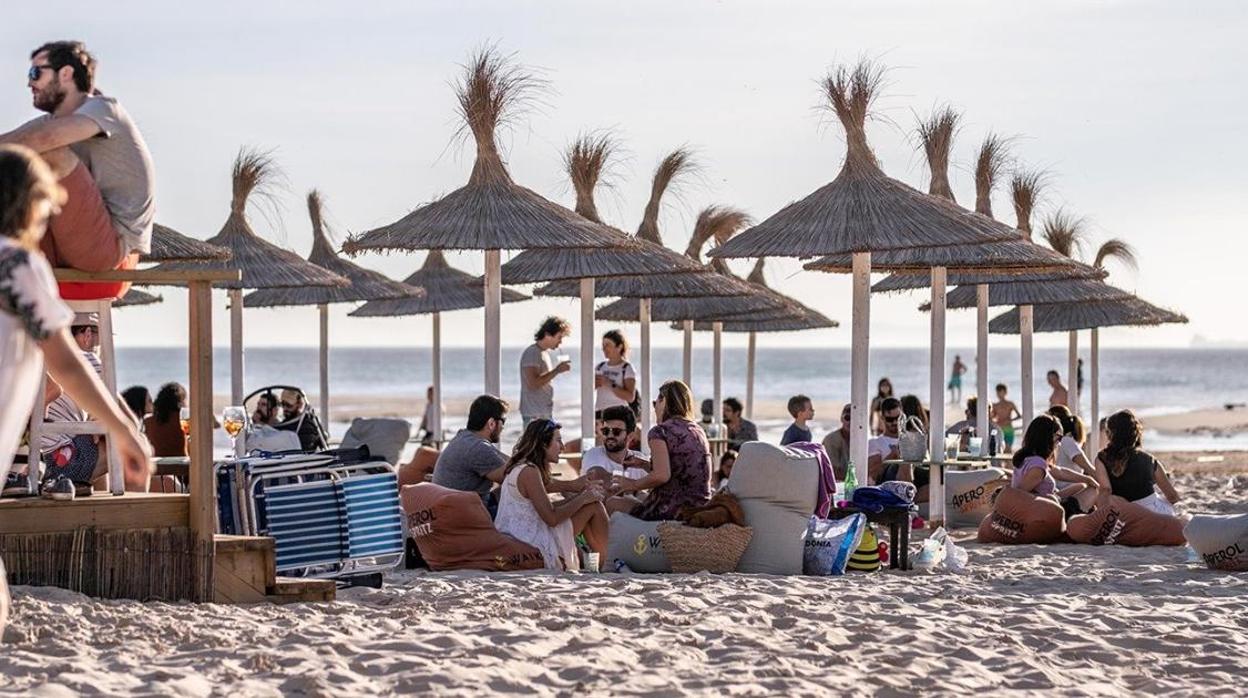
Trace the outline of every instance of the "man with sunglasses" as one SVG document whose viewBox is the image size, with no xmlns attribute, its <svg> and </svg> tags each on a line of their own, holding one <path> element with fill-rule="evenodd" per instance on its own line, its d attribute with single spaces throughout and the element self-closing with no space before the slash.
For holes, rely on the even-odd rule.
<svg viewBox="0 0 1248 698">
<path fill-rule="evenodd" d="M 630 436 L 636 428 L 635 416 L 628 405 L 616 405 L 603 410 L 600 430 L 601 444 L 583 453 L 582 472 L 588 477 L 599 477 L 609 487 L 613 476 L 618 475 L 631 479 L 643 479 L 649 472 L 649 461 L 643 453 L 629 449 L 627 445 Z M 620 497 L 614 508 L 611 499 L 606 502 L 609 511 L 630 511 L 640 500 L 630 497 Z"/>
<path fill-rule="evenodd" d="M 917 467 L 910 463 L 885 465 L 884 461 L 895 461 L 900 459 L 899 447 L 900 423 L 904 416 L 900 400 L 894 397 L 888 397 L 881 402 L 880 419 L 883 431 L 880 435 L 871 439 L 868 446 L 868 474 L 872 484 L 879 484 L 890 481 L 902 481 L 914 483 L 916 490 L 915 502 L 926 501 L 931 472 L 926 466 Z"/>
<path fill-rule="evenodd" d="M 0 134 L 0 143 L 22 144 L 40 153 L 68 194 L 67 202 L 51 220 L 40 247 L 52 265 L 91 271 L 134 268 L 140 253 L 149 251 L 154 215 L 154 170 L 149 152 L 137 127 L 115 98 L 103 96 L 95 87 L 96 61 L 80 41 L 54 41 L 34 49 L 26 78 L 35 108 L 46 113 L 8 133 Z M 121 297 L 129 284 L 119 283 L 62 283 L 61 294 L 66 299 Z"/>
<path fill-rule="evenodd" d="M 831 432 L 824 438 L 822 443 L 832 465 L 836 478 L 842 482 L 846 476 L 849 457 L 850 431 L 849 433 L 852 405 L 847 403 L 842 409 L 839 428 Z"/>
</svg>

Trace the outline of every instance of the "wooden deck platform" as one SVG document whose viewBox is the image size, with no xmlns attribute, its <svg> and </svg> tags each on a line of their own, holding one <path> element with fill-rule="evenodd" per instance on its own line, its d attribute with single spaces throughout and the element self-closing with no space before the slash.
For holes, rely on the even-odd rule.
<svg viewBox="0 0 1248 698">
<path fill-rule="evenodd" d="M 0 499 L 0 535 L 13 534 L 71 532 L 80 528 L 113 529 L 184 528 L 188 526 L 190 499 L 188 494 L 133 493 L 117 496 L 104 492 L 97 492 L 90 496 L 63 502 L 34 497 L 11 499 Z"/>
</svg>

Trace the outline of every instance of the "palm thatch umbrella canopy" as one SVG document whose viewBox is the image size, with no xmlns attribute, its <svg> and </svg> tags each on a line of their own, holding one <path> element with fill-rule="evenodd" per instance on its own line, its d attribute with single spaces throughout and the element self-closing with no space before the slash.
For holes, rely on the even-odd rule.
<svg viewBox="0 0 1248 698">
<path fill-rule="evenodd" d="M 156 263 L 179 260 L 228 260 L 232 252 L 227 248 L 214 245 L 189 237 L 156 222 L 153 227 L 150 253 L 140 254 L 140 261 Z"/>
<path fill-rule="evenodd" d="M 456 88 L 462 122 L 460 134 L 471 133 L 476 147 L 476 160 L 467 185 L 434 202 L 421 206 L 396 222 L 353 237 L 343 247 L 351 256 L 366 251 L 454 249 L 485 250 L 485 286 L 486 328 L 485 391 L 496 394 L 500 391 L 501 351 L 500 320 L 500 249 L 592 247 L 614 247 L 619 238 L 605 227 L 549 201 L 513 181 L 497 146 L 497 128 L 517 118 L 522 108 L 545 84 L 491 48 L 484 48 L 471 57 Z"/>
<path fill-rule="evenodd" d="M 822 87 L 829 104 L 846 131 L 847 153 L 840 174 L 830 183 L 785 208 L 711 252 L 711 256 L 738 257 L 798 257 L 856 253 L 852 261 L 854 277 L 853 332 L 851 457 L 862 481 L 866 481 L 868 402 L 869 288 L 872 253 L 886 250 L 993 242 L 1012 238 L 1014 234 L 941 198 L 924 194 L 883 174 L 867 141 L 866 122 L 883 85 L 884 69 L 866 59 L 853 68 L 838 66 L 823 80 Z"/>
<path fill-rule="evenodd" d="M 701 331 L 748 333 L 746 380 L 746 417 L 753 420 L 754 382 L 756 358 L 756 332 L 784 332 L 839 327 L 839 323 L 826 317 L 821 313 L 773 290 L 766 283 L 764 272 L 765 258 L 759 258 L 747 278 L 748 282 L 767 294 L 774 294 L 785 302 L 783 311 L 769 311 L 749 315 L 726 318 L 720 322 L 701 321 L 694 324 L 694 331 Z M 672 322 L 672 329 L 680 329 L 681 325 Z"/>
<path fill-rule="evenodd" d="M 345 287 L 314 287 L 263 289 L 251 293 L 243 298 L 244 307 L 275 307 L 317 305 L 320 322 L 319 368 L 321 420 L 329 421 L 329 389 L 328 308 L 329 304 L 424 295 L 423 289 L 394 281 L 380 273 L 360 267 L 338 256 L 330 242 L 324 221 L 322 195 L 315 189 L 308 193 L 306 200 L 313 231 L 313 246 L 307 261 L 350 280 L 350 285 Z"/>
<path fill-rule="evenodd" d="M 1076 332 L 1083 329 L 1091 329 L 1089 383 L 1090 387 L 1089 452 L 1095 454 L 1099 449 L 1099 429 L 1094 427 L 1099 421 L 1099 330 L 1103 327 L 1130 326 L 1142 327 L 1176 323 L 1185 324 L 1189 321 L 1183 314 L 1156 306 L 1133 295 L 1118 299 L 1088 302 L 1035 305 L 1033 311 L 1034 332 Z M 1022 323 L 1017 307 L 993 319 L 990 324 L 990 332 L 1001 334 L 1019 334 Z M 1077 388 L 1072 379 L 1069 391 Z"/>
<path fill-rule="evenodd" d="M 350 313 L 351 317 L 393 317 L 432 314 L 432 383 L 434 392 L 429 411 L 430 421 L 426 426 L 437 442 L 442 439 L 441 338 L 441 313 L 482 307 L 485 300 L 483 291 L 484 279 L 451 267 L 440 250 L 431 250 L 420 268 L 402 281 L 407 285 L 424 289 L 426 294 L 410 297 L 369 301 Z M 500 302 L 509 303 L 529 300 L 528 296 L 509 289 L 501 289 Z"/>
<path fill-rule="evenodd" d="M 112 308 L 116 309 L 120 308 L 150 305 L 163 302 L 163 296 L 151 294 L 135 288 L 131 288 L 123 297 L 117 300 L 112 303 Z"/>
<path fill-rule="evenodd" d="M 988 305 L 993 306 L 1012 306 L 1111 300 L 1127 297 L 1132 294 L 1098 280 L 1090 279 L 1076 279 L 1053 283 L 1026 282 L 994 283 L 989 286 Z M 974 308 L 977 304 L 976 286 L 959 286 L 948 292 L 946 299 L 946 307 L 954 309 Z M 924 303 L 919 309 L 925 312 L 930 310 L 930 303 Z"/>
<path fill-rule="evenodd" d="M 220 283 L 229 293 L 231 316 L 231 388 L 232 404 L 240 404 L 243 398 L 242 289 L 320 287 L 346 287 L 351 283 L 347 278 L 304 260 L 294 253 L 260 238 L 251 227 L 246 214 L 247 205 L 254 196 L 270 199 L 283 176 L 269 153 L 243 147 L 235 158 L 232 173 L 232 196 L 229 214 L 220 232 L 205 242 L 230 250 L 231 256 L 226 260 L 194 261 L 169 261 L 154 268 L 164 271 L 215 270 L 238 270 L 242 272 L 240 280 Z"/>
</svg>

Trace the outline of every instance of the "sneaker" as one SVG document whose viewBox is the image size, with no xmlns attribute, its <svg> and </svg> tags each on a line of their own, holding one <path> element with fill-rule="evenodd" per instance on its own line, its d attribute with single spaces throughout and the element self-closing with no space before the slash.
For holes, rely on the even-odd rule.
<svg viewBox="0 0 1248 698">
<path fill-rule="evenodd" d="M 30 495 L 28 479 L 26 474 L 18 473 L 9 473 L 2 491 L 0 497 L 18 497 Z"/>
<path fill-rule="evenodd" d="M 58 501 L 70 501 L 74 499 L 76 489 L 72 480 L 65 476 L 59 476 L 54 480 L 50 480 L 44 483 L 42 490 L 43 497 Z"/>
</svg>

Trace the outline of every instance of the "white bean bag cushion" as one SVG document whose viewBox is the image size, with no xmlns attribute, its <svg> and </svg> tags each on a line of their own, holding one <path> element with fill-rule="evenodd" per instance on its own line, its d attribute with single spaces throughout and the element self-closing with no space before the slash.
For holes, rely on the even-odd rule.
<svg viewBox="0 0 1248 698">
<path fill-rule="evenodd" d="M 1208 568 L 1231 571 L 1248 571 L 1248 514 L 1219 516 L 1213 515 L 1195 515 L 1183 529 L 1184 536 L 1193 549 L 1200 553 Z"/>
<path fill-rule="evenodd" d="M 384 458 L 387 463 L 399 464 L 400 453 L 411 435 L 412 425 L 407 420 L 392 418 L 355 418 L 343 438 L 340 448 L 355 448 L 366 444 L 371 454 Z"/>
<path fill-rule="evenodd" d="M 952 527 L 977 527 L 986 515 L 992 512 L 994 494 L 1009 481 L 1006 471 L 998 467 L 964 471 L 947 471 L 946 476 L 946 525 Z"/>
<path fill-rule="evenodd" d="M 671 565 L 663 549 L 658 529 L 659 521 L 645 521 L 621 512 L 615 512 L 610 518 L 607 559 L 604 569 L 613 570 L 616 559 L 623 562 L 634 572 L 652 573 L 671 572 Z"/>
<path fill-rule="evenodd" d="M 803 570 L 805 534 L 817 500 L 819 484 L 819 463 L 812 454 L 760 442 L 749 442 L 743 445 L 733 469 L 728 489 L 739 501 L 744 512 L 747 525 L 754 529 L 753 536 L 738 566 L 740 572 L 778 574 L 801 574 Z"/>
</svg>

